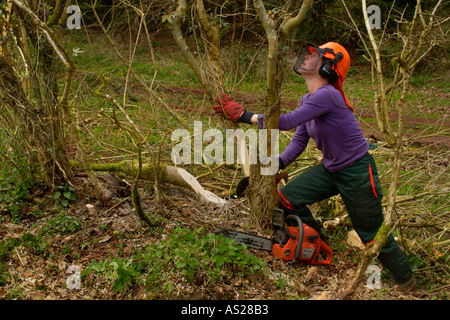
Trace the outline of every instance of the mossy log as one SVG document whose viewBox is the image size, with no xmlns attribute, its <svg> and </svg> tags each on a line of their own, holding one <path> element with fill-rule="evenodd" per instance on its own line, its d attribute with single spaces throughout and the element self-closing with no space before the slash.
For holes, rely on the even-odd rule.
<svg viewBox="0 0 450 320">
<path fill-rule="evenodd" d="M 160 165 L 157 171 L 160 176 L 160 181 L 181 187 L 189 189 L 195 192 L 201 201 L 213 206 L 219 207 L 223 206 L 228 202 L 209 191 L 204 189 L 198 181 L 188 172 L 182 168 L 166 165 Z M 89 165 L 93 171 L 115 172 L 121 172 L 134 177 L 138 171 L 138 161 L 122 161 L 117 163 L 98 163 Z M 146 180 L 153 180 L 155 172 L 153 165 L 149 163 L 143 163 L 140 178 Z M 82 163 L 71 161 L 71 164 L 74 169 L 83 169 Z"/>
</svg>

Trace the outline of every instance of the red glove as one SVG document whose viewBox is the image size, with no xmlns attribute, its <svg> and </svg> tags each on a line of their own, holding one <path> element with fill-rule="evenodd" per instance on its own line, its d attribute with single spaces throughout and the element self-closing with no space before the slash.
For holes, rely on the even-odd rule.
<svg viewBox="0 0 450 320">
<path fill-rule="evenodd" d="M 276 175 L 276 184 L 278 184 L 281 180 L 285 180 L 286 183 L 288 180 L 288 173 L 286 172 L 282 172 L 277 174 Z"/>
<path fill-rule="evenodd" d="M 213 106 L 213 109 L 219 114 L 224 114 L 228 117 L 232 119 L 233 121 L 238 122 L 238 120 L 244 112 L 245 108 L 241 105 L 231 100 L 230 96 L 229 98 L 225 93 L 222 93 L 222 98 L 226 101 L 222 101 L 219 97 L 215 99 L 216 102 L 221 104 L 221 106 Z"/>
</svg>

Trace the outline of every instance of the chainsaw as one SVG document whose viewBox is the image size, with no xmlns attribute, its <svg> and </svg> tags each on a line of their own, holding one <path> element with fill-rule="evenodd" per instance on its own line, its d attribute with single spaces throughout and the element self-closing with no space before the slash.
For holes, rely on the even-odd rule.
<svg viewBox="0 0 450 320">
<path fill-rule="evenodd" d="M 285 219 L 284 210 L 277 208 L 273 210 L 272 222 L 275 232 L 273 239 L 266 238 L 250 234 L 227 229 L 218 230 L 215 234 L 221 234 L 225 237 L 235 240 L 238 244 L 243 244 L 249 247 L 272 252 L 273 255 L 280 258 L 285 261 L 296 262 L 313 265 L 328 265 L 331 263 L 333 252 L 330 248 L 324 241 L 320 239 L 318 232 L 314 229 L 303 223 L 300 217 L 296 215 L 288 215 Z"/>
</svg>

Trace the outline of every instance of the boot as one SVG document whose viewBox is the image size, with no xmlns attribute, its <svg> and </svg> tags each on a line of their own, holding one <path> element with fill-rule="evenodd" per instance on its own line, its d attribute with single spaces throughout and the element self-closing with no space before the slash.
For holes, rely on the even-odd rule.
<svg viewBox="0 0 450 320">
<path fill-rule="evenodd" d="M 414 274 L 410 274 L 412 275 L 407 279 L 405 281 L 399 282 L 396 283 L 397 288 L 401 291 L 406 292 L 415 291 L 417 288 L 417 283 Z"/>
</svg>

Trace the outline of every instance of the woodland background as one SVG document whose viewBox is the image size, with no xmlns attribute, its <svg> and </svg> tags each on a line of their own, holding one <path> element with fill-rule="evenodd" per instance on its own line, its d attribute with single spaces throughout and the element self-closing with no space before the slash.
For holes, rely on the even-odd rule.
<svg viewBox="0 0 450 320">
<path fill-rule="evenodd" d="M 0 107 L 0 235 L 0 299 L 339 299 L 341 289 L 355 278 L 364 250 L 347 239 L 352 227 L 339 196 L 311 206 L 314 214 L 324 227 L 335 256 L 330 267 L 285 264 L 266 253 L 244 248 L 213 233 L 223 227 L 256 233 L 263 232 L 256 224 L 247 198 L 234 198 L 235 185 L 245 174 L 238 165 L 196 165 L 178 166 L 190 173 L 204 189 L 227 201 L 227 206 L 218 207 L 204 201 L 178 176 L 173 176 L 170 152 L 175 143 L 169 138 L 176 128 L 192 130 L 194 121 L 202 121 L 204 130 L 211 128 L 225 129 L 228 123 L 213 113 L 210 81 L 201 82 L 174 39 L 170 20 L 181 1 L 138 0 L 84 1 L 1 1 Z M 385 196 L 392 221 L 391 230 L 404 250 L 418 280 L 419 289 L 411 294 L 396 290 L 383 270 L 380 289 L 372 290 L 365 285 L 369 274 L 354 288 L 353 299 L 449 299 L 449 120 L 448 2 L 422 1 L 420 15 L 415 1 L 371 1 L 381 9 L 382 30 L 373 30 L 375 41 L 380 43 L 380 64 L 386 84 L 397 79 L 399 69 L 409 76 L 406 87 L 396 86 L 386 94 L 389 101 L 399 101 L 387 110 L 389 126 L 382 127 L 376 107 L 377 73 L 362 39 L 367 37 L 361 1 L 322 1 L 311 3 L 302 22 L 284 39 L 279 49 L 283 60 L 279 112 L 293 111 L 307 90 L 304 80 L 292 71 L 292 62 L 305 41 L 321 44 L 330 41 L 340 42 L 351 54 L 352 62 L 344 87 L 367 140 L 378 148 L 371 150 L 377 162 Z M 188 1 L 185 14 L 179 23 L 182 36 L 205 77 L 223 72 L 222 89 L 251 112 L 267 112 L 267 35 L 251 1 L 203 1 L 203 5 L 211 24 L 219 30 L 220 56 L 214 61 L 210 38 L 201 26 L 198 6 Z M 263 1 L 271 21 L 281 21 L 284 16 L 297 12 L 303 1 L 275 1 Z M 304 154 L 286 170 L 290 179 L 319 162 L 321 155 L 311 142 Z M 68 30 L 66 6 L 70 4 L 78 5 L 82 14 L 82 29 Z M 292 140 L 293 132 L 283 132 L 280 137 L 280 151 Z M 415 45 L 419 50 L 411 71 L 406 64 Z M 430 18 L 433 24 L 426 36 L 420 36 Z M 418 24 L 413 33 L 408 33 L 415 20 Z M 394 162 L 399 151 L 402 162 Z"/>
</svg>

